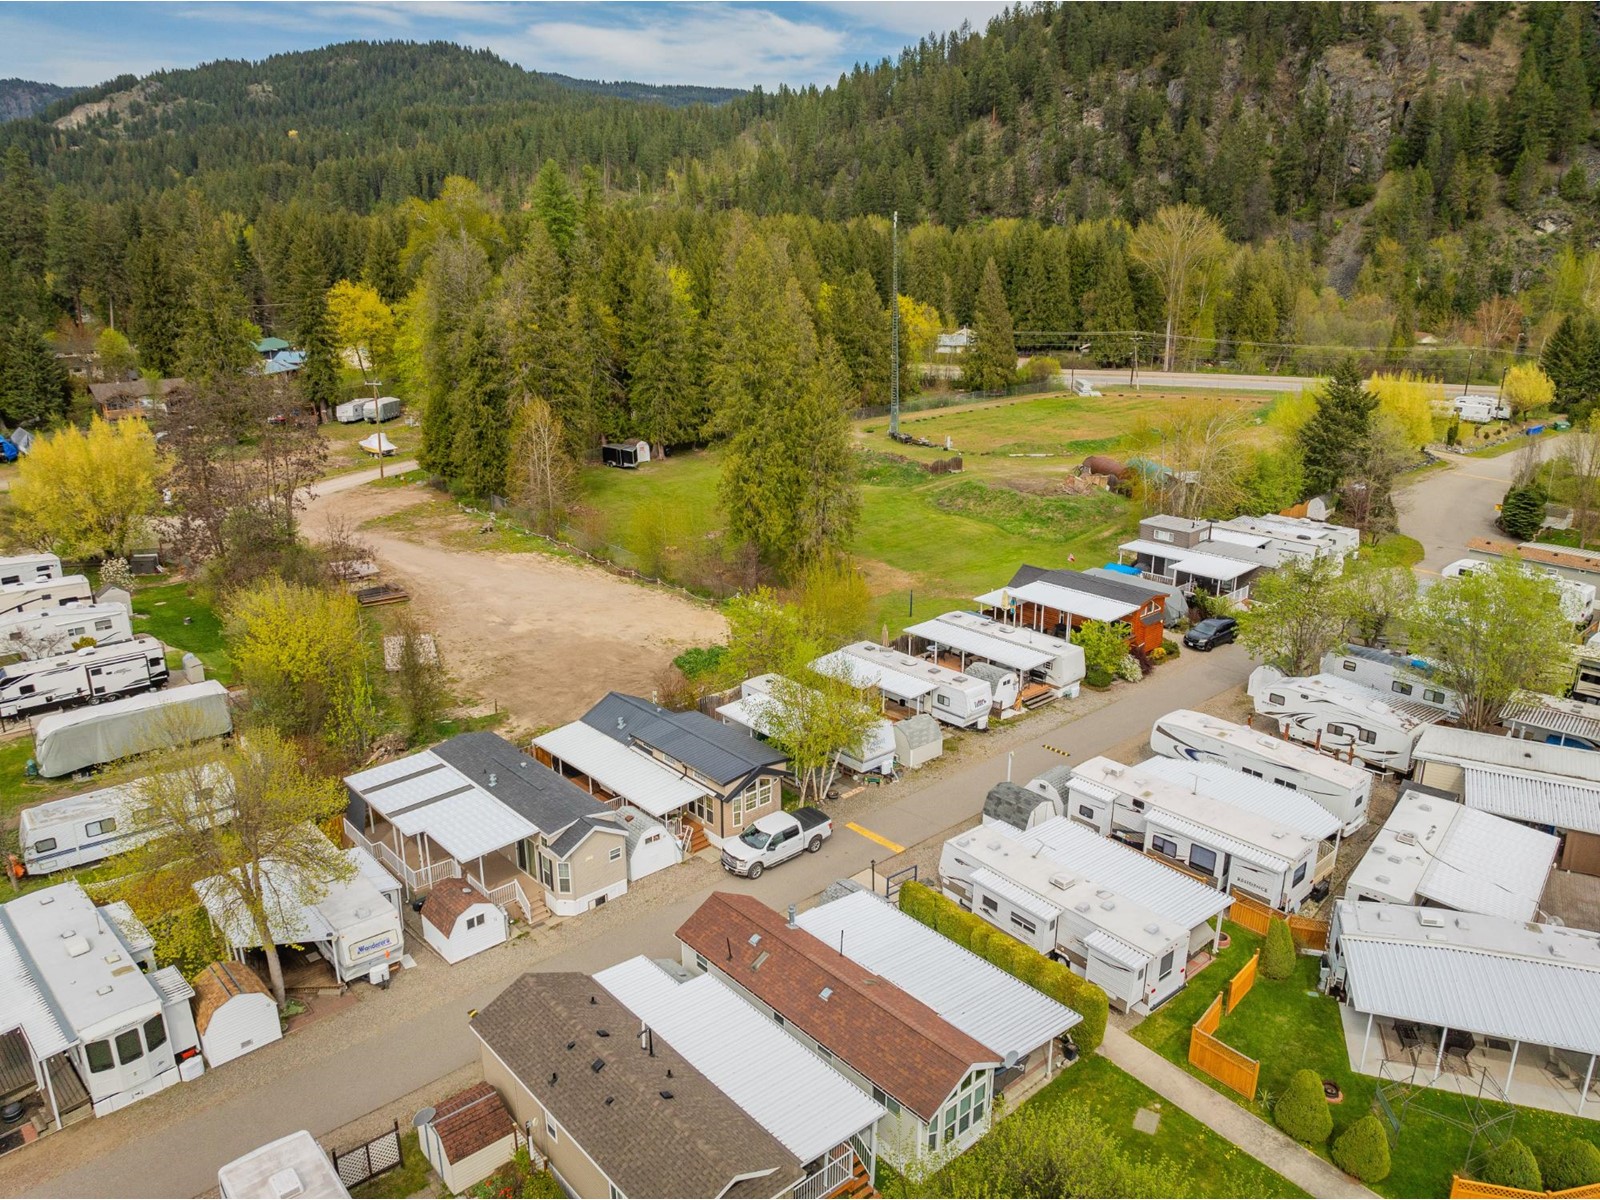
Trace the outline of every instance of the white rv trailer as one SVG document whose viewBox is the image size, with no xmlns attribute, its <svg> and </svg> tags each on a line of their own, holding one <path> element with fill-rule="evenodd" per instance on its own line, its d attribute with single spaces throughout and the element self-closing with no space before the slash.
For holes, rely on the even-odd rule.
<svg viewBox="0 0 1600 1200">
<path fill-rule="evenodd" d="M 60 578 L 62 570 L 58 555 L 47 553 L 0 556 L 0 587 Z"/>
<path fill-rule="evenodd" d="M 987 661 L 972 660 L 966 664 L 965 673 L 988 684 L 993 697 L 993 704 L 997 715 L 1002 718 L 1018 715 L 1021 711 L 1020 690 L 1022 682 L 1017 673 L 1009 669 Z"/>
<path fill-rule="evenodd" d="M 0 651 L 15 651 L 30 660 L 71 652 L 78 643 L 90 638 L 97 647 L 130 642 L 134 637 L 129 610 L 124 605 L 91 603 L 17 614 L 0 622 Z"/>
<path fill-rule="evenodd" d="M 1000 715 L 1004 716 L 1017 708 L 1026 681 L 1032 673 L 1048 664 L 1050 658 L 1048 654 L 957 625 L 935 620 L 908 626 L 905 632 L 924 641 L 933 660 L 937 662 L 941 651 L 957 657 L 962 671 L 982 679 L 990 685 L 994 704 Z"/>
<path fill-rule="evenodd" d="M 1359 765 L 1342 762 L 1299 745 L 1211 715 L 1190 710 L 1175 710 L 1154 722 L 1149 740 L 1153 752 L 1168 758 L 1193 761 L 1211 761 L 1307 795 L 1342 822 L 1342 832 L 1347 837 L 1367 822 L 1372 782 L 1371 775 Z"/>
<path fill-rule="evenodd" d="M 365 409 L 367 401 L 358 399 L 339 404 L 335 408 L 334 413 L 336 422 L 343 424 L 358 423 L 364 420 Z"/>
<path fill-rule="evenodd" d="M 0 587 L 0 620 L 22 613 L 58 608 L 70 605 L 86 605 L 93 602 L 93 593 L 85 576 L 72 575 L 24 581 Z"/>
<path fill-rule="evenodd" d="M 1496 397 L 1470 394 L 1463 394 L 1453 398 L 1451 405 L 1452 411 L 1462 420 L 1471 423 L 1487 423 L 1498 420 L 1508 420 L 1511 414 L 1508 405 Z"/>
<path fill-rule="evenodd" d="M 1462 710 L 1459 697 L 1454 691 L 1431 681 L 1432 667 L 1425 659 L 1380 649 L 1351 645 L 1339 650 L 1330 650 L 1322 657 L 1321 672 L 1354 683 L 1378 693 L 1383 697 L 1395 696 L 1443 709 L 1453 718 L 1459 718 Z"/>
<path fill-rule="evenodd" d="M 271 1142 L 219 1168 L 217 1176 L 219 1195 L 230 1200 L 260 1200 L 265 1197 L 303 1197 L 309 1200 L 349 1200 L 349 1194 L 338 1171 L 309 1131 L 301 1130 Z"/>
<path fill-rule="evenodd" d="M 15 663 L 0 669 L 0 719 L 11 719 L 30 713 L 75 706 L 83 703 L 98 704 L 103 700 L 157 689 L 166 683 L 168 676 L 164 646 L 155 638 L 141 634 L 131 643 L 87 647 L 64 655 Z"/>
<path fill-rule="evenodd" d="M 1548 578 L 1558 584 L 1562 614 L 1576 625 L 1587 627 L 1593 619 L 1597 601 L 1597 590 L 1595 584 L 1578 581 L 1563 575 L 1555 569 L 1538 564 L 1523 563 L 1521 569 L 1527 576 Z M 1440 570 L 1442 578 L 1451 578 L 1492 569 L 1493 564 L 1484 560 L 1467 557 L 1453 561 Z"/>
<path fill-rule="evenodd" d="M 1444 710 L 1407 700 L 1382 698 L 1376 693 L 1325 674 L 1293 679 L 1270 665 L 1253 670 L 1247 688 L 1258 714 L 1275 719 L 1281 733 L 1321 749 L 1359 759 L 1375 769 L 1405 774 L 1410 771 L 1412 750 L 1423 730 L 1447 717 Z"/>
<path fill-rule="evenodd" d="M 35 723 L 35 759 L 39 773 L 49 779 L 152 750 L 170 748 L 178 739 L 195 740 L 226 735 L 232 728 L 227 689 L 220 682 L 212 680 L 104 703 L 91 708 L 42 716 Z"/>
<path fill-rule="evenodd" d="M 876 687 L 887 697 L 917 712 L 927 711 L 943 723 L 956 727 L 987 729 L 994 694 L 986 681 L 862 640 L 815 660 L 810 666 L 819 673 L 846 680 L 862 687 Z"/>
<path fill-rule="evenodd" d="M 974 612 L 952 611 L 935 618 L 938 623 L 986 635 L 1002 642 L 1049 655 L 1049 660 L 1042 666 L 1030 671 L 1030 676 L 1049 686 L 1056 696 L 1076 697 L 1085 672 L 1083 649 L 1069 640 L 1023 626 L 1008 624 Z"/>
<path fill-rule="evenodd" d="M 746 680 L 740 685 L 740 698 L 717 708 L 717 715 L 726 723 L 746 729 L 754 736 L 764 739 L 770 738 L 775 730 L 771 711 L 773 686 L 784 677 L 769 673 Z M 880 719 L 867 728 L 859 748 L 847 747 L 838 751 L 836 757 L 839 765 L 856 774 L 894 771 L 895 747 L 892 725 L 889 721 Z"/>
<path fill-rule="evenodd" d="M 368 423 L 382 423 L 398 418 L 403 408 L 403 402 L 392 395 L 365 401 L 362 410 L 362 418 Z"/>
<path fill-rule="evenodd" d="M 134 781 L 40 804 L 20 811 L 18 831 L 25 871 L 32 876 L 88 865 L 131 849 L 155 834 L 138 831 L 136 824 L 142 781 Z M 203 771 L 203 794 L 198 797 L 193 819 L 207 825 L 230 820 L 233 811 L 226 798 L 226 768 L 214 763 Z M 213 803 L 219 791 L 223 797 Z"/>
</svg>

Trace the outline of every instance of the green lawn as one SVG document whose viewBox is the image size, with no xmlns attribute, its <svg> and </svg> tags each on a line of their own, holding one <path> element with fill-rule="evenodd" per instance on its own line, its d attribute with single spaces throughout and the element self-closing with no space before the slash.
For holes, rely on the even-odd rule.
<svg viewBox="0 0 1600 1200">
<path fill-rule="evenodd" d="M 1299 956 L 1294 975 L 1282 982 L 1259 978 L 1237 1011 L 1224 1017 L 1216 1035 L 1232 1047 L 1262 1063 L 1257 1103 L 1251 1104 L 1187 1064 L 1189 1027 L 1260 943 L 1260 938 L 1228 925 L 1233 944 L 1197 980 L 1134 1031 L 1134 1037 L 1213 1086 L 1221 1094 L 1270 1120 L 1270 1102 L 1283 1090 L 1294 1071 L 1307 1066 L 1337 1083 L 1345 1097 L 1334 1109 L 1334 1136 L 1371 1109 L 1379 1080 L 1351 1069 L 1337 1002 L 1317 993 L 1318 957 Z M 1432 1089 L 1420 1091 L 1403 1117 L 1391 1175 L 1374 1189 L 1390 1197 L 1430 1197 L 1448 1194 L 1450 1175 L 1465 1168 L 1470 1150 L 1471 1133 L 1437 1114 L 1463 1121 L 1469 1114 L 1468 1102 L 1458 1095 Z M 1600 1144 L 1600 1124 L 1542 1110 L 1486 1103 L 1488 1113 L 1515 1107 L 1514 1134 L 1533 1147 L 1569 1137 L 1583 1137 Z M 1315 1148 L 1326 1158 L 1327 1146 Z"/>
<path fill-rule="evenodd" d="M 133 596 L 135 633 L 148 633 L 175 649 L 195 653 L 206 668 L 209 677 L 231 684 L 233 675 L 223 638 L 221 619 L 215 611 L 192 594 L 190 585 L 179 582 L 139 588 Z"/>
<path fill-rule="evenodd" d="M 1373 545 L 1363 548 L 1362 556 L 1373 565 L 1384 567 L 1414 567 L 1426 555 L 1423 546 L 1415 539 L 1399 533 L 1394 533 L 1386 536 Z"/>
<path fill-rule="evenodd" d="M 358 1200 L 402 1200 L 426 1189 L 434 1175 L 427 1160 L 420 1151 L 417 1131 L 411 1130 L 402 1134 L 400 1141 L 402 1164 L 351 1190 L 351 1196 Z"/>
</svg>

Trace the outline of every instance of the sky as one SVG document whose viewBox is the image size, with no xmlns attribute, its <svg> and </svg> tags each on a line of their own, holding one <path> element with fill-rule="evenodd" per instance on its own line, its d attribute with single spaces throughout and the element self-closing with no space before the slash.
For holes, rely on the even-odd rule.
<svg viewBox="0 0 1600 1200">
<path fill-rule="evenodd" d="M 502 3 L 495 0 L 333 3 L 296 0 L 280 3 L 214 2 L 0 3 L 0 76 L 75 86 L 88 86 L 125 74 L 191 66 L 219 58 L 251 59 L 348 40 L 446 40 L 492 51 L 527 68 L 583 78 L 741 87 L 832 83 L 856 62 L 873 62 L 930 32 L 954 29 L 966 20 L 979 30 L 1005 5 L 987 0 L 865 0 L 861 2 L 640 3 L 628 0 L 611 3 Z"/>
</svg>

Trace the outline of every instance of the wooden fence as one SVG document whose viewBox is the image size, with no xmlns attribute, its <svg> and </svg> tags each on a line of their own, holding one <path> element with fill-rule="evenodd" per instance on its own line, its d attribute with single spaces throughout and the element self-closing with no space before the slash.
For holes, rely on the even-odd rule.
<svg viewBox="0 0 1600 1200">
<path fill-rule="evenodd" d="M 1256 1094 L 1260 1064 L 1228 1046 L 1214 1035 L 1221 1018 L 1223 995 L 1219 993 L 1205 1012 L 1192 1026 L 1189 1059 L 1191 1064 L 1249 1100 L 1253 1100 Z"/>
<path fill-rule="evenodd" d="M 1510 1200 L 1514 1198 L 1569 1198 L 1573 1200 L 1600 1200 L 1600 1182 L 1557 1192 L 1531 1191 L 1475 1180 L 1458 1175 L 1452 1175 L 1450 1195 L 1451 1200 Z"/>
<path fill-rule="evenodd" d="M 1281 914 L 1257 900 L 1234 891 L 1229 919 L 1240 926 L 1263 936 L 1267 933 L 1271 918 Z M 1305 948 L 1320 951 L 1326 948 L 1329 922 L 1290 914 L 1286 919 L 1293 937 L 1297 944 Z"/>
<path fill-rule="evenodd" d="M 1251 989 L 1255 981 L 1260 954 L 1259 950 L 1228 983 L 1226 991 L 1227 998 L 1226 1007 L 1228 1012 L 1233 1012 Z"/>
</svg>

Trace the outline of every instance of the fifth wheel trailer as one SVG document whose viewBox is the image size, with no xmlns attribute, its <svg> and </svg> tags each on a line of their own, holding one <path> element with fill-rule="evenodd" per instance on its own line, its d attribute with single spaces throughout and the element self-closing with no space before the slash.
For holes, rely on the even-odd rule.
<svg viewBox="0 0 1600 1200">
<path fill-rule="evenodd" d="M 1343 836 L 1349 836 L 1367 822 L 1373 777 L 1361 766 L 1337 760 L 1305 747 L 1211 715 L 1190 710 L 1175 710 L 1158 719 L 1152 726 L 1149 745 L 1156 754 L 1173 759 L 1215 763 L 1305 794 L 1342 822 Z"/>
<path fill-rule="evenodd" d="M 93 602 L 93 594 L 86 577 L 79 575 L 29 580 L 0 587 L 0 619 L 27 612 L 52 609 L 75 604 L 87 605 Z"/>
<path fill-rule="evenodd" d="M 62 573 L 60 558 L 56 555 L 47 553 L 7 556 L 0 556 L 0 587 L 59 578 Z"/>
<path fill-rule="evenodd" d="M 221 736 L 233 730 L 227 690 L 220 682 L 213 680 L 101 704 L 92 708 L 43 716 L 35 724 L 35 759 L 40 776 L 53 778 L 150 751 L 170 748 L 180 742 Z"/>
<path fill-rule="evenodd" d="M 132 641 L 134 636 L 129 610 L 119 603 L 94 603 L 27 612 L 0 619 L 0 650 L 18 653 L 24 658 L 35 659 L 68 653 L 86 639 L 99 646 Z"/>
<path fill-rule="evenodd" d="M 139 634 L 131 643 L 87 647 L 64 655 L 16 663 L 0 669 L 0 719 L 12 719 L 28 713 L 92 703 L 132 693 L 155 690 L 166 683 L 168 676 L 164 647 L 156 638 Z"/>
<path fill-rule="evenodd" d="M 1412 752 L 1423 730 L 1447 716 L 1443 709 L 1398 699 L 1379 698 L 1379 694 L 1325 674 L 1293 679 L 1270 665 L 1254 669 L 1247 686 L 1257 713 L 1275 719 L 1281 732 L 1294 739 L 1360 760 L 1378 770 L 1409 773 Z"/>
</svg>

